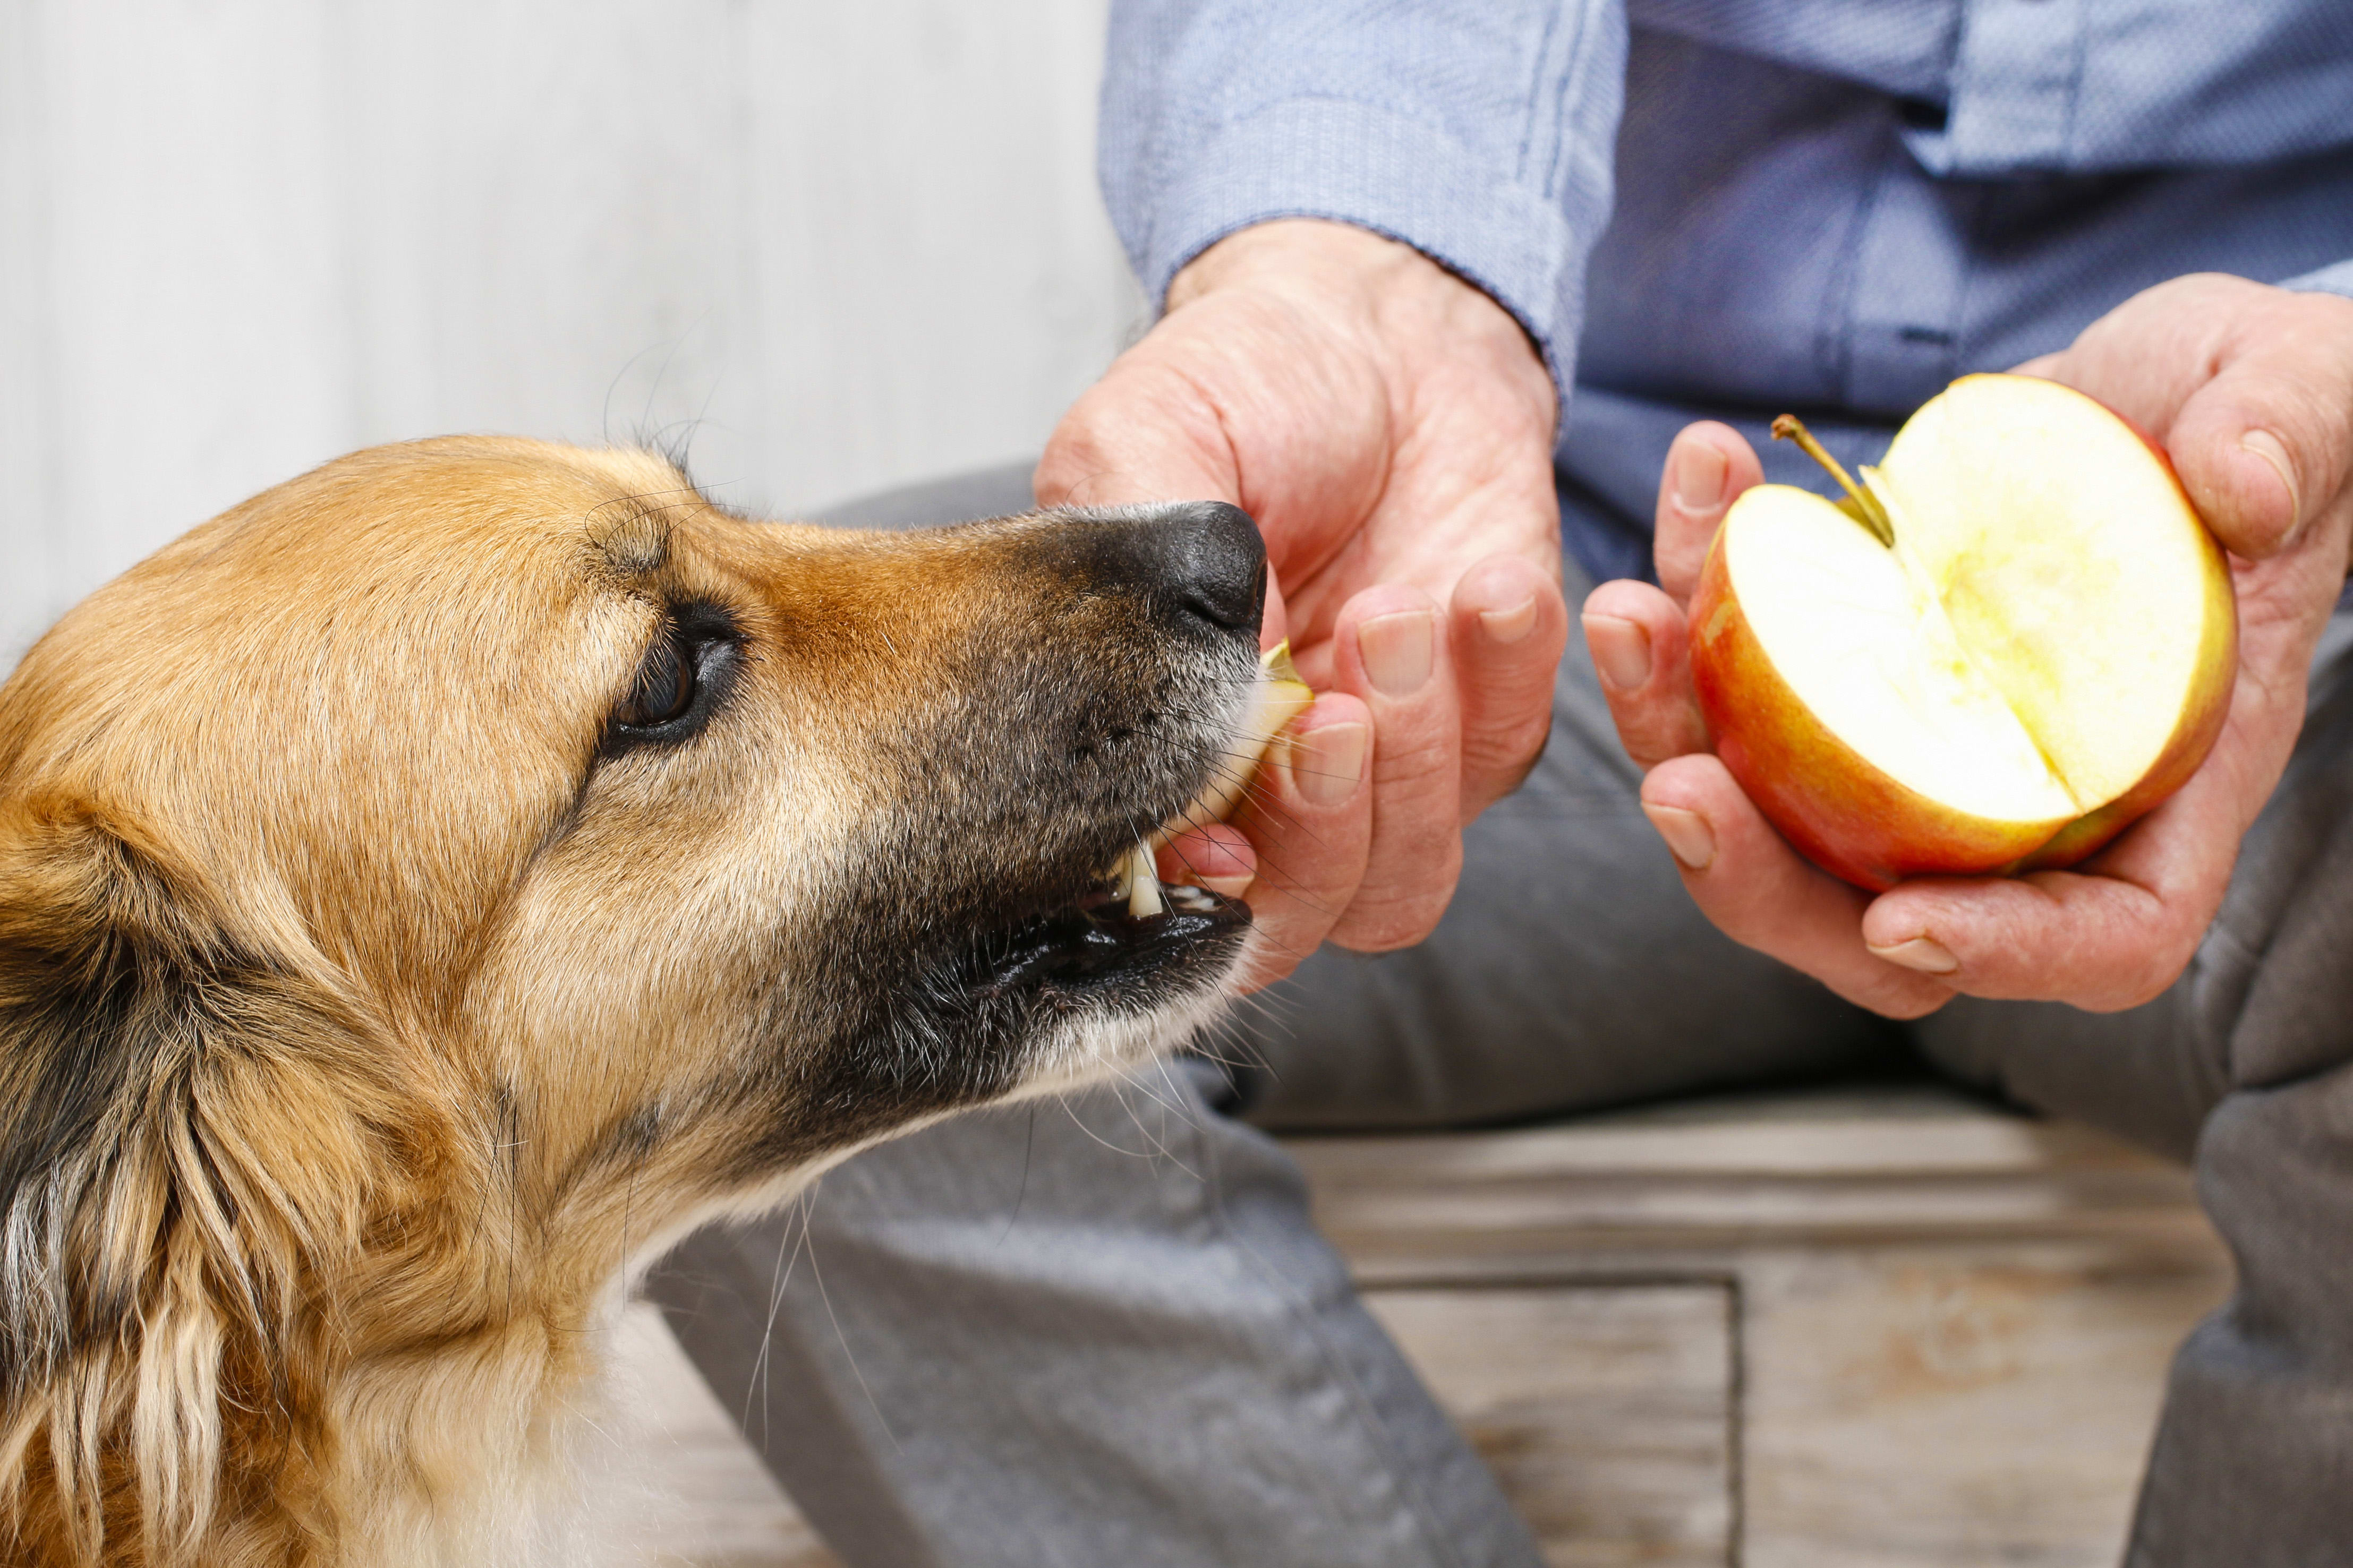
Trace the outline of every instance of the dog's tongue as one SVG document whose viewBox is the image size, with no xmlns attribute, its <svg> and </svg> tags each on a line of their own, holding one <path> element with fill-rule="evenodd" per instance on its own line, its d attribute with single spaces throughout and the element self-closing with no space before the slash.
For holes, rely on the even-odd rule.
<svg viewBox="0 0 2353 1568">
<path fill-rule="evenodd" d="M 1114 886 L 1114 901 L 1124 896 L 1131 918 L 1146 919 L 1160 915 L 1165 908 L 1156 874 L 1155 850 L 1183 831 L 1224 820 L 1242 797 L 1273 738 L 1313 700 L 1313 692 L 1298 677 L 1285 642 L 1262 654 L 1261 670 L 1238 730 L 1211 784 L 1186 808 L 1124 856 L 1109 874 Z"/>
</svg>

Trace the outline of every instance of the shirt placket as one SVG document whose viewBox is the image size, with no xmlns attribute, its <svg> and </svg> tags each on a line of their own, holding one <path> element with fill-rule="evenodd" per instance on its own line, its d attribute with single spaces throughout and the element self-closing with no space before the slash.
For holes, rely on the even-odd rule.
<svg viewBox="0 0 2353 1568">
<path fill-rule="evenodd" d="M 1963 318 L 1973 254 L 1972 237 L 1992 178 L 2065 166 L 2082 65 L 2084 0 L 1972 0 L 1965 8 L 1944 124 L 1902 128 L 1891 108 L 1888 147 L 1856 227 L 1840 356 L 1841 396 L 1855 410 L 1899 416 L 1934 395 L 1956 374 L 1964 355 Z"/>
</svg>

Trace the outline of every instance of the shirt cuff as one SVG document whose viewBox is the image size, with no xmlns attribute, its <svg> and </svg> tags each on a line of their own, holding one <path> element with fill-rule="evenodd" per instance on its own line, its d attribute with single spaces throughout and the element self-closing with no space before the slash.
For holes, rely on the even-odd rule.
<svg viewBox="0 0 2353 1568">
<path fill-rule="evenodd" d="M 1303 98 L 1282 100 L 1221 126 L 1187 153 L 1184 168 L 1152 202 L 1153 220 L 1136 260 L 1148 298 L 1160 304 L 1176 272 L 1217 240 L 1254 224 L 1290 216 L 1345 222 L 1409 245 L 1485 292 L 1514 316 L 1539 345 L 1565 406 L 1573 373 L 1574 342 L 1557 343 L 1559 324 L 1581 319 L 1582 275 L 1568 218 L 1558 203 L 1502 174 L 1440 130 L 1397 111 L 1344 99 Z"/>
<path fill-rule="evenodd" d="M 2283 282 L 2280 286 L 2288 289 L 2299 291 L 2326 292 L 2353 298 L 2353 260 L 2347 260 Z"/>
</svg>

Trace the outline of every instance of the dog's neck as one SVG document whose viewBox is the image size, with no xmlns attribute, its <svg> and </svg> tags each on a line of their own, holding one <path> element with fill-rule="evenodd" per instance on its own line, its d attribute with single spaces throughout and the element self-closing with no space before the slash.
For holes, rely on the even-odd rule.
<svg viewBox="0 0 2353 1568">
<path fill-rule="evenodd" d="M 19 1478 L 14 1546 L 41 1568 L 116 1562 L 353 1568 L 583 1561 L 581 1543 L 565 1539 L 583 1442 L 596 1440 L 609 1342 L 635 1266 L 665 1249 L 714 1205 L 644 1170 L 594 1181 L 558 1181 L 552 1151 L 514 1137 L 437 1140 L 411 1127 L 364 1185 L 369 1200 L 302 1234 L 269 1262 L 193 1255 L 131 1344 L 86 1347 L 41 1398 L 16 1401 L 0 1462 Z M 74 1405 L 76 1371 L 85 1386 L 115 1390 L 119 1405 L 99 1413 Z M 173 1430 L 154 1442 L 149 1389 L 168 1384 Z M 264 1229 L 269 1215 L 240 1213 L 228 1235 Z M 52 1455 L 96 1453 L 94 1473 Z M 94 1367 L 91 1356 L 128 1357 L 132 1366 Z M 303 1194 L 278 1194 L 300 1213 Z"/>
</svg>

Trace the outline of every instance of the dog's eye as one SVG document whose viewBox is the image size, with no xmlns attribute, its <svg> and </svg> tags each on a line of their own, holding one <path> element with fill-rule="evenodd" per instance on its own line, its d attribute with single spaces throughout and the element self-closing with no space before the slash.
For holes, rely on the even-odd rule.
<svg viewBox="0 0 2353 1568">
<path fill-rule="evenodd" d="M 599 752 L 607 757 L 646 746 L 669 746 L 685 742 L 700 732 L 725 704 L 739 670 L 744 637 L 736 621 L 724 608 L 704 602 L 673 606 L 665 633 L 649 647 L 628 689 L 609 714 Z"/>
<path fill-rule="evenodd" d="M 613 721 L 617 727 L 631 730 L 653 729 L 675 721 L 691 709 L 696 692 L 695 649 L 686 645 L 681 637 L 672 637 L 657 645 L 649 654 L 631 691 L 616 710 Z"/>
</svg>

